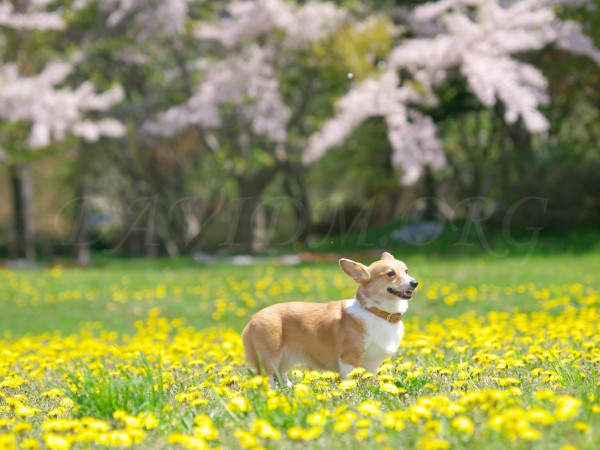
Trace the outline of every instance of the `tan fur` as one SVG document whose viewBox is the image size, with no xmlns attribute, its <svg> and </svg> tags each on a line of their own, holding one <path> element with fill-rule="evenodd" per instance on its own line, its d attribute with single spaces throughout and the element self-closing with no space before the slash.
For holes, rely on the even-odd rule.
<svg viewBox="0 0 600 450">
<path fill-rule="evenodd" d="M 272 305 L 254 314 L 242 333 L 243 340 L 247 359 L 258 372 L 267 375 L 272 381 L 278 374 L 285 381 L 285 375 L 295 364 L 301 363 L 315 369 L 328 370 L 340 372 L 342 363 L 347 366 L 359 367 L 365 358 L 365 340 L 366 326 L 362 319 L 347 311 L 348 301 L 337 301 L 325 304 L 302 302 L 281 303 Z M 411 293 L 416 284 L 411 287 L 408 283 L 417 282 L 406 274 L 406 265 L 385 252 L 380 260 L 368 266 L 346 259 L 340 259 L 340 267 L 360 284 L 355 298 L 365 310 L 370 307 L 376 307 L 390 313 L 395 313 L 399 303 L 398 297 L 388 292 L 389 287 Z M 390 276 L 390 271 L 394 271 L 394 277 Z"/>
<path fill-rule="evenodd" d="M 364 326 L 361 321 L 346 313 L 343 308 L 345 300 L 325 304 L 298 302 L 275 304 L 254 314 L 242 334 L 247 359 L 259 372 L 272 376 L 275 371 L 284 375 L 290 368 L 286 361 L 280 360 L 281 352 L 284 348 L 298 355 L 303 362 L 316 369 L 338 371 L 338 357 L 348 364 L 359 365 L 363 350 L 361 337 L 364 332 Z"/>
</svg>

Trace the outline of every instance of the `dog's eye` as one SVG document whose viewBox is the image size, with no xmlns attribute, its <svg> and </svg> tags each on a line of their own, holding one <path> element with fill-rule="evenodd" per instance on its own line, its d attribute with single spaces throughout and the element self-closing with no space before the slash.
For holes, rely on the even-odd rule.
<svg viewBox="0 0 600 450">
<path fill-rule="evenodd" d="M 406 268 L 405 273 L 408 274 L 409 272 L 408 268 L 407 270 Z"/>
<path fill-rule="evenodd" d="M 387 271 L 387 276 L 391 277 L 395 276 L 395 272 L 393 271 L 389 271 L 388 273 Z"/>
</svg>

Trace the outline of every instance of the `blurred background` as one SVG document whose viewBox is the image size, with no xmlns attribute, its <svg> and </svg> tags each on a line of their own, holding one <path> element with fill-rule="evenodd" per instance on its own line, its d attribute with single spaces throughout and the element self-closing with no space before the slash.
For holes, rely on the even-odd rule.
<svg viewBox="0 0 600 450">
<path fill-rule="evenodd" d="M 0 0 L 0 258 L 9 261 L 71 260 L 89 266 L 93 255 L 139 257 L 194 255 L 201 260 L 229 254 L 301 254 L 305 260 L 339 250 L 360 252 L 397 247 L 431 254 L 487 252 L 496 255 L 550 251 L 585 251 L 597 247 L 600 228 L 600 10 L 595 2 L 482 0 L 309 2 L 278 0 L 234 1 L 186 0 Z"/>
</svg>

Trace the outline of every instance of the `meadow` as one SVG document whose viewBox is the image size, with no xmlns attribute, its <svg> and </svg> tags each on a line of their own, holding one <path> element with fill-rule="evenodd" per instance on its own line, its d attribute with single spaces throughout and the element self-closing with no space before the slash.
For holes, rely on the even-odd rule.
<svg viewBox="0 0 600 450">
<path fill-rule="evenodd" d="M 245 365 L 239 331 L 253 312 L 273 302 L 297 300 L 324 301 L 353 297 L 356 285 L 333 262 L 295 266 L 257 265 L 245 267 L 194 264 L 187 261 L 115 261 L 87 270 L 57 266 L 31 271 L 0 269 L 0 449 L 166 448 L 221 449 L 357 449 L 595 449 L 600 441 L 600 259 L 599 253 L 523 258 L 432 258 L 395 255 L 405 260 L 421 284 L 404 319 L 406 334 L 398 353 L 374 374 L 356 370 L 348 380 L 340 380 L 337 374 L 298 369 L 292 373 L 293 386 L 270 389 L 264 379 L 253 374 Z"/>
</svg>

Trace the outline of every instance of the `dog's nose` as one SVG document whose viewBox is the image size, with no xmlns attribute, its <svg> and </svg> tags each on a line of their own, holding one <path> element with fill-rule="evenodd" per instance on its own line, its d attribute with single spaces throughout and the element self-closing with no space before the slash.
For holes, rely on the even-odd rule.
<svg viewBox="0 0 600 450">
<path fill-rule="evenodd" d="M 419 284 L 417 280 L 412 280 L 411 282 L 410 280 L 410 285 L 414 288 L 416 288 L 418 285 Z"/>
</svg>

